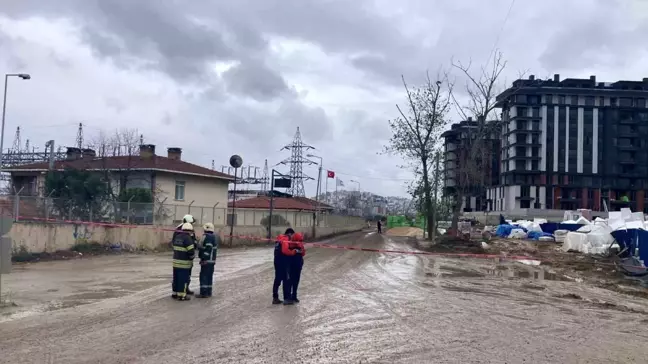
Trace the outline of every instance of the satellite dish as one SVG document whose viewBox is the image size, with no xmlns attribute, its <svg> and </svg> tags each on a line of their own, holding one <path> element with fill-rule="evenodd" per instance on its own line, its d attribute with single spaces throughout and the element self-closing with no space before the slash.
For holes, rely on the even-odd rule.
<svg viewBox="0 0 648 364">
<path fill-rule="evenodd" d="M 232 155 L 230 158 L 229 162 L 231 167 L 235 168 L 239 168 L 241 167 L 243 162 L 242 158 L 238 155 Z"/>
</svg>

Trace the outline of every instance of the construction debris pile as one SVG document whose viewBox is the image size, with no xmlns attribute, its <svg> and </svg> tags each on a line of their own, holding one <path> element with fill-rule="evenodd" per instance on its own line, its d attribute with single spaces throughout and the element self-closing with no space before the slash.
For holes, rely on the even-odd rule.
<svg viewBox="0 0 648 364">
<path fill-rule="evenodd" d="M 609 217 L 605 219 L 600 217 L 592 219 L 588 211 L 566 212 L 562 222 L 550 222 L 545 219 L 524 220 L 512 221 L 500 216 L 500 224 L 496 227 L 486 227 L 484 231 L 489 231 L 499 237 L 511 239 L 525 239 L 539 241 L 554 241 L 562 244 L 562 250 L 566 252 L 577 252 L 588 255 L 617 255 L 620 259 L 618 265 L 626 274 L 635 275 L 643 275 L 648 274 L 648 269 L 645 264 L 648 260 L 648 222 L 642 212 L 634 212 L 626 208 L 616 212 L 609 212 Z"/>
</svg>

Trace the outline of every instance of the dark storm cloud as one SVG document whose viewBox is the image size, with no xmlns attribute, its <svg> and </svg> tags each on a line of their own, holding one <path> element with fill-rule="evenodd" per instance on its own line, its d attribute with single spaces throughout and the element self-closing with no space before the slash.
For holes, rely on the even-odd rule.
<svg viewBox="0 0 648 364">
<path fill-rule="evenodd" d="M 160 70 L 179 80 L 200 77 L 208 70 L 207 63 L 215 61 L 239 61 L 254 57 L 258 59 L 269 54 L 265 35 L 273 35 L 302 40 L 318 45 L 328 53 L 340 53 L 369 52 L 387 57 L 414 51 L 419 47 L 414 39 L 408 39 L 400 33 L 399 26 L 377 12 L 370 1 L 350 1 L 254 0 L 195 2 L 140 0 L 56 0 L 8 0 L 9 4 L 4 11 L 11 16 L 18 17 L 38 16 L 68 18 L 82 30 L 83 39 L 101 56 L 115 59 L 120 65 L 125 57 L 135 56 L 147 61 L 146 65 Z M 267 77 L 282 77 L 276 73 Z"/>
<path fill-rule="evenodd" d="M 245 96 L 249 96 L 259 101 L 267 101 L 279 97 L 289 91 L 288 87 L 283 78 L 268 68 L 263 62 L 257 61 L 245 61 L 224 72 L 223 76 L 227 89 L 230 93 Z"/>
</svg>

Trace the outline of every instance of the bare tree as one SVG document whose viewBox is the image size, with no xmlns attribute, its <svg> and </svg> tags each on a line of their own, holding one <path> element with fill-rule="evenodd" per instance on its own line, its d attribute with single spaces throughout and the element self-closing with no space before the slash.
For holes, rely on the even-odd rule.
<svg viewBox="0 0 648 364">
<path fill-rule="evenodd" d="M 442 162 L 443 154 L 440 148 L 435 148 L 432 158 L 430 171 L 428 177 L 432 191 L 431 193 L 432 199 L 432 208 L 431 212 L 434 225 L 430 225 L 426 220 L 426 230 L 432 241 L 435 240 L 438 227 L 439 216 L 445 216 L 444 209 L 444 205 L 441 197 L 442 195 L 443 179 L 445 175 Z M 425 189 L 423 175 L 420 170 L 415 171 L 417 178 L 409 187 L 409 192 L 415 202 L 417 211 L 423 213 L 426 217 L 429 215 L 425 204 Z"/>
<path fill-rule="evenodd" d="M 136 174 L 132 172 L 141 162 L 139 155 L 139 149 L 140 139 L 139 134 L 136 129 L 125 129 L 117 129 L 111 134 L 101 131 L 90 141 L 89 146 L 94 149 L 101 161 L 104 179 L 111 182 L 113 199 L 117 200 L 120 192 L 125 190 L 131 180 L 137 178 Z M 118 158 L 117 162 L 112 158 Z M 116 185 L 112 184 L 116 181 Z"/>
<path fill-rule="evenodd" d="M 401 116 L 389 122 L 392 133 L 389 145 L 385 147 L 385 152 L 399 155 L 409 162 L 415 173 L 420 174 L 423 200 L 423 209 L 426 215 L 427 226 L 432 227 L 437 225 L 434 219 L 432 196 L 433 192 L 430 178 L 430 170 L 433 166 L 434 154 L 439 142 L 440 134 L 446 123 L 446 116 L 452 105 L 452 85 L 448 80 L 447 73 L 439 73 L 434 81 L 427 75 L 425 84 L 419 87 L 409 88 L 403 76 L 402 78 L 407 98 L 407 109 L 403 110 L 400 106 L 396 105 Z"/>
<path fill-rule="evenodd" d="M 478 69 L 473 68 L 471 63 L 452 62 L 452 66 L 459 71 L 467 79 L 464 91 L 467 96 L 467 102 L 460 101 L 455 93 L 451 95 L 457 111 L 464 120 L 474 120 L 465 131 L 466 135 L 461 138 L 462 143 L 459 149 L 459 162 L 456 171 L 457 172 L 452 219 L 452 229 L 457 229 L 463 198 L 477 189 L 481 194 L 487 185 L 486 177 L 490 167 L 492 153 L 489 143 L 491 137 L 501 133 L 502 120 L 496 111 L 497 105 L 496 97 L 503 89 L 500 84 L 502 75 L 507 65 L 501 52 L 497 51 L 487 63 Z"/>
</svg>

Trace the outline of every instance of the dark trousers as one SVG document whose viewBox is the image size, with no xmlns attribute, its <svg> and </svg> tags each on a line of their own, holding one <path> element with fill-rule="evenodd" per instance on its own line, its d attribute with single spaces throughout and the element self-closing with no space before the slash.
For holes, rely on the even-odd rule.
<svg viewBox="0 0 648 364">
<path fill-rule="evenodd" d="M 303 266 L 303 257 L 299 256 L 291 257 L 292 261 L 290 265 L 289 275 L 290 293 L 290 299 L 297 299 L 297 291 L 300 281 L 301 273 Z"/>
<path fill-rule="evenodd" d="M 173 293 L 179 297 L 185 297 L 187 293 L 189 282 L 189 278 L 191 273 L 191 269 L 185 268 L 177 268 L 173 267 L 173 274 L 172 287 Z"/>
<path fill-rule="evenodd" d="M 187 291 L 190 291 L 189 286 L 189 285 L 191 281 L 192 268 L 189 268 L 189 275 L 187 279 Z"/>
<path fill-rule="evenodd" d="M 283 258 L 279 259 L 275 259 L 274 264 L 275 272 L 272 295 L 275 300 L 279 298 L 278 292 L 279 286 L 283 284 L 282 288 L 283 292 L 284 299 L 290 299 L 290 286 L 288 280 L 288 274 L 287 265 Z"/>
<path fill-rule="evenodd" d="M 382 232 L 382 226 L 378 226 L 377 229 L 379 234 L 383 233 Z"/>
<path fill-rule="evenodd" d="M 200 288 L 200 295 L 207 296 L 212 296 L 212 290 L 213 278 L 215 263 L 206 263 L 201 265 L 200 276 L 199 274 Z"/>
</svg>

